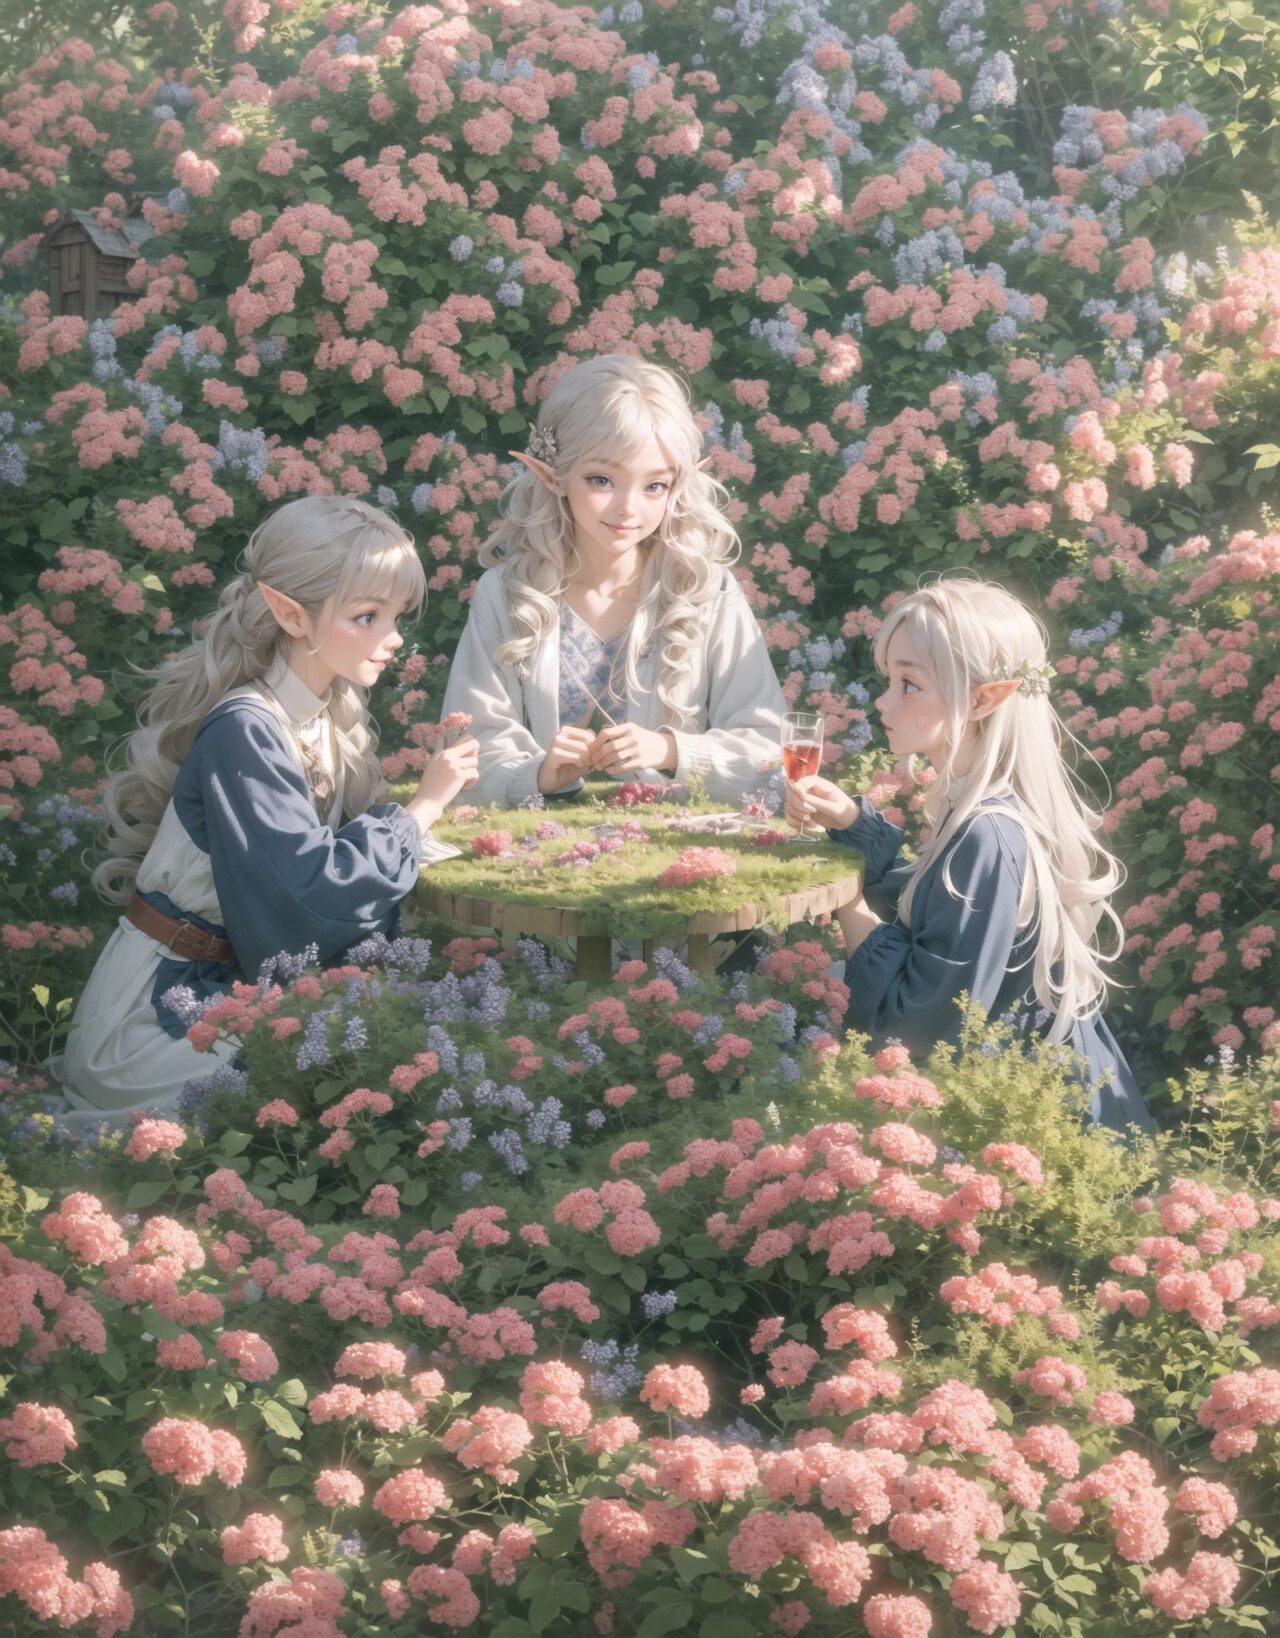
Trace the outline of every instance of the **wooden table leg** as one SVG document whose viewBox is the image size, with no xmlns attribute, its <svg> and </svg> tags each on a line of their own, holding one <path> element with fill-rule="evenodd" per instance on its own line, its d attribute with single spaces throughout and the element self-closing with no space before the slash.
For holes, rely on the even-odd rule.
<svg viewBox="0 0 1280 1638">
<path fill-rule="evenodd" d="M 579 935 L 576 940 L 575 969 L 577 979 L 609 979 L 612 971 L 612 940 L 607 936 L 587 936 Z"/>
<path fill-rule="evenodd" d="M 642 939 L 642 958 L 646 965 L 651 965 L 655 948 L 655 940 L 651 938 Z"/>
<path fill-rule="evenodd" d="M 715 972 L 715 965 L 710 936 L 706 934 L 690 934 L 687 941 L 686 964 L 691 971 L 700 976 L 713 976 Z"/>
</svg>

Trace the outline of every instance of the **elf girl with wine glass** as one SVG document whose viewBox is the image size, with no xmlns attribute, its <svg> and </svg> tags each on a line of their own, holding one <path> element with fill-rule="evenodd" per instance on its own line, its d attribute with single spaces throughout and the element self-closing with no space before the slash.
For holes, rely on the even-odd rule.
<svg viewBox="0 0 1280 1638">
<path fill-rule="evenodd" d="M 997 585 L 944 577 L 905 598 L 889 613 L 876 638 L 874 660 L 888 682 L 876 704 L 892 750 L 910 764 L 921 758 L 937 772 L 923 802 L 932 833 L 914 862 L 902 856 L 903 832 L 876 812 L 866 797 L 852 798 L 829 780 L 810 774 L 787 784 L 786 817 L 796 827 L 815 819 L 835 841 L 864 853 L 864 896 L 840 912 L 851 998 L 846 1022 L 880 1045 L 894 1037 L 922 1057 L 941 1041 L 957 1041 L 963 1023 L 955 1001 L 964 991 L 993 1017 L 1011 1014 L 1021 1027 L 1071 1047 L 1093 1091 L 1092 1119 L 1108 1127 L 1154 1129 L 1141 1092 L 1102 1014 L 1107 988 L 1105 965 L 1117 958 L 1124 933 L 1108 901 L 1122 880 L 1121 867 L 1099 840 L 1102 818 L 1075 790 L 1061 750 L 1065 732 L 1052 706 L 1044 629 L 1019 601 Z M 1105 921 L 1114 934 L 1111 952 L 1101 951 L 1097 934 Z"/>
<path fill-rule="evenodd" d="M 105 796 L 107 857 L 93 873 L 96 887 L 125 908 L 77 1005 L 65 1052 L 52 1067 L 65 1086 L 64 1126 L 75 1131 L 175 1107 L 188 1079 L 206 1076 L 235 1051 L 225 1040 L 198 1054 L 171 991 L 193 1005 L 228 991 L 234 979 L 253 981 L 270 958 L 314 948 L 326 965 L 369 934 L 394 932 L 400 900 L 416 885 L 425 835 L 453 797 L 476 781 L 478 747 L 469 738 L 436 753 L 407 804 L 387 802 L 366 695 L 402 642 L 399 625 L 424 600 L 424 572 L 412 539 L 390 516 L 355 498 L 312 495 L 286 503 L 266 518 L 248 541 L 244 569 L 225 589 L 201 636 L 161 665 L 127 744 L 126 766 L 112 777 Z"/>
<path fill-rule="evenodd" d="M 504 500 L 502 520 L 479 554 L 485 565 L 451 669 L 443 709 L 467 711 L 480 747 L 475 801 L 513 806 L 532 798 L 572 793 L 591 769 L 644 782 L 700 777 L 715 800 L 734 804 L 762 786 L 777 755 L 783 698 L 758 624 L 728 566 L 738 552 L 738 536 L 724 514 L 724 489 L 701 468 L 702 441 L 684 389 L 673 372 L 627 355 L 605 355 L 573 366 L 552 386 Z"/>
</svg>

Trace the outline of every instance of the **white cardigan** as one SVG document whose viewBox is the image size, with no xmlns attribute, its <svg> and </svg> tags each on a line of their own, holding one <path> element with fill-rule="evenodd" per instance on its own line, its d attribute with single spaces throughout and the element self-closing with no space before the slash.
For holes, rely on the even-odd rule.
<svg viewBox="0 0 1280 1638">
<path fill-rule="evenodd" d="M 696 714 L 681 730 L 667 725 L 657 687 L 660 659 L 657 642 L 647 642 L 653 613 L 641 606 L 630 635 L 639 689 L 628 687 L 626 721 L 652 729 L 666 728 L 675 740 L 679 760 L 674 775 L 643 769 L 625 777 L 650 782 L 700 776 L 714 800 L 734 804 L 766 783 L 768 765 L 777 763 L 784 698 L 758 625 L 735 578 L 726 569 L 719 588 L 704 607 L 704 642 L 691 650 L 685 698 Z M 442 710 L 469 713 L 472 732 L 480 743 L 479 782 L 464 800 L 512 807 L 537 794 L 537 776 L 547 749 L 559 730 L 559 627 L 553 625 L 536 653 L 520 665 L 498 664 L 493 656 L 516 632 L 504 583 L 504 565 L 498 564 L 480 576 L 451 669 Z"/>
</svg>

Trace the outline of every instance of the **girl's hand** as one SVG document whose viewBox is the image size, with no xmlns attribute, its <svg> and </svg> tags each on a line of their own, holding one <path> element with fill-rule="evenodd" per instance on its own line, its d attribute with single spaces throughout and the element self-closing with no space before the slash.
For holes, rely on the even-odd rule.
<svg viewBox="0 0 1280 1638">
<path fill-rule="evenodd" d="M 548 794 L 581 778 L 591 765 L 591 756 L 596 737 L 589 729 L 569 726 L 561 728 L 551 742 L 538 773 L 537 784 L 540 792 Z"/>
<path fill-rule="evenodd" d="M 414 815 L 422 829 L 427 830 L 438 820 L 445 808 L 461 790 L 474 786 L 479 778 L 478 760 L 479 742 L 473 737 L 468 737 L 434 753 L 423 770 L 418 790 L 406 808 Z"/>
<path fill-rule="evenodd" d="M 860 813 L 859 803 L 830 781 L 814 774 L 786 786 L 785 820 L 796 829 L 814 821 L 829 830 L 842 830 L 852 825 Z"/>
<path fill-rule="evenodd" d="M 677 761 L 677 749 L 672 736 L 627 723 L 609 726 L 596 735 L 590 761 L 593 768 L 616 776 L 639 769 L 674 772 Z"/>
</svg>

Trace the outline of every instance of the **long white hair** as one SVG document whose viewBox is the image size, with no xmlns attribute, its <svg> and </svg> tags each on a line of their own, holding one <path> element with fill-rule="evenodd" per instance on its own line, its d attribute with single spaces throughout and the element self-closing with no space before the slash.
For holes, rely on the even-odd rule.
<svg viewBox="0 0 1280 1638">
<path fill-rule="evenodd" d="M 668 722 L 679 727 L 694 713 L 683 688 L 692 668 L 690 656 L 703 639 L 702 612 L 721 585 L 723 566 L 737 558 L 740 540 L 722 510 L 728 496 L 722 485 L 699 468 L 703 444 L 683 384 L 672 371 L 630 356 L 610 353 L 576 364 L 555 383 L 540 407 L 536 428 L 554 435 L 556 451 L 552 464 L 559 479 L 590 461 L 626 462 L 653 437 L 670 459 L 676 472 L 663 520 L 649 542 L 638 610 L 627 647 L 626 677 L 633 691 L 639 688 L 634 660 L 650 633 L 661 646 L 657 692 Z M 553 494 L 535 475 L 522 467 L 503 493 L 502 521 L 481 547 L 480 560 L 486 567 L 501 563 L 517 635 L 496 652 L 500 663 L 516 664 L 529 659 L 558 621 L 563 590 L 579 567 L 573 518 L 566 497 Z"/>
<path fill-rule="evenodd" d="M 272 513 L 254 530 L 244 554 L 245 570 L 220 593 L 218 607 L 197 639 L 148 674 L 155 682 L 138 711 L 139 727 L 127 737 L 124 767 L 111 777 L 105 795 L 104 859 L 93 872 L 94 885 L 106 900 L 123 903 L 132 896 L 139 866 L 155 836 L 181 765 L 206 714 L 234 689 L 262 678 L 289 643 L 258 588 L 261 581 L 299 603 L 313 620 L 361 595 L 420 607 L 425 595 L 425 575 L 411 536 L 391 516 L 356 498 L 316 495 L 291 500 Z M 376 753 L 378 735 L 368 713 L 365 690 L 336 677 L 330 705 L 347 814 L 355 817 L 383 795 L 385 788 Z"/>
<path fill-rule="evenodd" d="M 899 629 L 921 657 L 941 695 L 948 720 L 945 758 L 924 798 L 924 811 L 933 829 L 899 900 L 899 914 L 907 922 L 919 880 L 981 804 L 1021 825 L 1027 839 L 1027 860 L 1017 924 L 1034 932 L 1033 989 L 1041 1007 L 1055 1018 L 1048 1039 L 1064 1040 L 1075 1021 L 1102 1008 L 1108 987 L 1103 965 L 1119 957 L 1124 929 L 1108 901 L 1124 879 L 1121 865 L 1099 840 L 1103 816 L 1076 790 L 1062 752 L 1067 735 L 1048 694 L 1022 687 L 971 726 L 967 718 L 974 688 L 1022 665 L 1043 666 L 1048 655 L 1044 627 L 1013 595 L 999 586 L 969 579 L 943 577 L 909 595 L 887 615 L 874 644 L 875 664 L 886 674 L 889 641 Z M 955 753 L 968 726 L 975 728 L 968 765 L 963 775 L 955 768 Z M 1104 954 L 1097 944 L 1102 922 L 1110 922 L 1115 946 Z M 1007 792 L 1015 795 L 1017 804 L 997 802 Z M 946 864 L 943 880 L 957 898 Z"/>
</svg>

